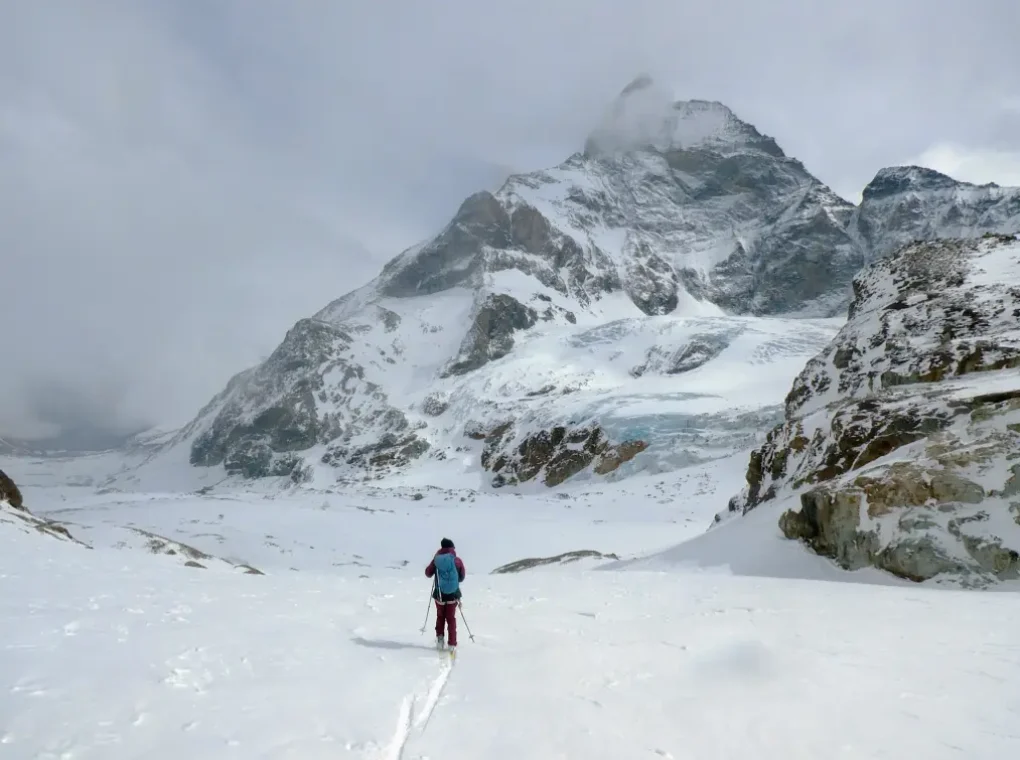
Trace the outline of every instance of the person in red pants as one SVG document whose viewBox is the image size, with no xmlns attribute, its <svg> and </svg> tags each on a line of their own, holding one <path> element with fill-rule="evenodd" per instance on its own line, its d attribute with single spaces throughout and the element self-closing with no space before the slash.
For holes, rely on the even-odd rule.
<svg viewBox="0 0 1020 760">
<path fill-rule="evenodd" d="M 457 625 L 456 612 L 461 596 L 460 584 L 464 581 L 466 574 L 463 562 L 457 555 L 453 541 L 443 537 L 439 550 L 424 571 L 427 578 L 435 578 L 432 596 L 435 601 L 437 614 L 436 633 L 436 647 L 443 649 L 444 628 L 448 629 L 447 647 L 452 651 L 456 651 L 457 641 Z"/>
</svg>

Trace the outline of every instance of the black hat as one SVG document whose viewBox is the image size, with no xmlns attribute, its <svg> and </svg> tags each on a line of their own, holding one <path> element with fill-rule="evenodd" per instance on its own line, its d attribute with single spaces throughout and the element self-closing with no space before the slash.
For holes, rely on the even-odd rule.
<svg viewBox="0 0 1020 760">
<path fill-rule="evenodd" d="M 441 548 L 455 548 L 454 542 L 448 538 L 443 538 L 441 541 Z"/>
</svg>

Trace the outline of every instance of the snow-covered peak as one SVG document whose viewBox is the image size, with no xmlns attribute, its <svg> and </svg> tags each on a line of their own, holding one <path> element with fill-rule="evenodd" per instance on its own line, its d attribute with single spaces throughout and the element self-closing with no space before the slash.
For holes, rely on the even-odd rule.
<svg viewBox="0 0 1020 760">
<path fill-rule="evenodd" d="M 754 127 L 738 118 L 730 108 L 717 101 L 693 100 L 678 100 L 672 91 L 646 76 L 637 78 L 621 92 L 586 142 L 585 153 L 594 156 L 650 149 L 662 152 L 700 148 L 709 148 L 726 152 L 737 150 L 756 149 L 777 156 L 783 156 L 782 152 L 771 138 L 763 137 Z"/>
<path fill-rule="evenodd" d="M 634 467 L 655 458 L 656 446 L 641 424 L 611 426 L 606 406 L 591 401 L 608 387 L 639 393 L 633 379 L 688 367 L 689 357 L 708 357 L 726 341 L 700 329 L 686 340 L 681 327 L 692 320 L 761 316 L 842 317 L 850 298 L 852 278 L 864 264 L 914 239 L 978 236 L 985 232 L 1020 232 L 1020 191 L 967 185 L 914 166 L 881 171 L 864 202 L 856 208 L 833 193 L 801 164 L 719 102 L 680 100 L 645 76 L 624 89 L 583 153 L 576 153 L 557 166 L 511 176 L 497 192 L 480 191 L 467 198 L 439 233 L 396 256 L 370 284 L 345 295 L 296 325 L 267 362 L 239 375 L 165 448 L 196 466 L 249 477 L 286 476 L 299 483 L 409 471 L 428 458 L 502 473 L 500 445 L 567 455 L 573 437 L 590 434 L 585 467 L 599 470 L 626 443 L 650 443 Z M 571 359 L 575 343 L 603 330 L 615 338 L 601 366 L 590 371 Z M 623 368 L 622 351 L 647 331 L 653 337 L 633 363 Z M 484 449 L 494 469 L 481 462 L 478 440 L 494 436 Z M 564 376 L 548 377 L 547 367 L 564 368 Z"/>
</svg>

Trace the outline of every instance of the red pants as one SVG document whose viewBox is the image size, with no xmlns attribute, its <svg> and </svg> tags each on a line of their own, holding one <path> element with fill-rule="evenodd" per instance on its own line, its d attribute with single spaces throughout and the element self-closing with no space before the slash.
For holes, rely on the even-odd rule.
<svg viewBox="0 0 1020 760">
<path fill-rule="evenodd" d="M 453 601 L 446 603 L 436 602 L 437 621 L 436 624 L 436 634 L 437 638 L 442 638 L 444 634 L 444 626 L 448 625 L 449 632 L 447 642 L 448 646 L 457 646 L 457 622 L 456 618 L 457 606 L 457 601 Z"/>
</svg>

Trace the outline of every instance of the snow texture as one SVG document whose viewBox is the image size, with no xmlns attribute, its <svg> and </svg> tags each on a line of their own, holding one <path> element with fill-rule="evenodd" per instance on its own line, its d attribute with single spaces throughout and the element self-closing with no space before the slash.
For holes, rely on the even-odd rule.
<svg viewBox="0 0 1020 760">
<path fill-rule="evenodd" d="M 38 535 L 0 529 L 3 646 L 0 650 L 0 746 L 4 757 L 78 760 L 203 757 L 322 760 L 618 758 L 658 759 L 872 757 L 1010 757 L 1020 749 L 1015 683 L 1020 676 L 1020 648 L 1013 633 L 1020 622 L 1020 605 L 1012 594 L 983 595 L 797 580 L 755 579 L 673 568 L 668 572 L 591 571 L 572 566 L 512 575 L 484 575 L 477 569 L 496 538 L 474 544 L 458 539 L 468 569 L 457 662 L 431 648 L 433 615 L 419 634 L 429 602 L 419 522 L 399 520 L 394 540 L 416 550 L 408 568 L 386 569 L 393 524 L 377 513 L 359 526 L 366 567 L 245 575 L 197 570 L 166 562 L 164 557 L 100 547 L 92 549 Z M 344 534 L 349 514 L 334 511 L 331 531 L 299 509 L 265 524 L 271 512 L 246 496 L 229 508 L 234 526 L 252 533 L 287 528 L 280 540 Z M 569 509 L 550 516 L 549 530 L 567 533 L 579 522 Z M 458 526 L 473 509 L 451 504 L 447 520 Z M 186 504 L 163 505 L 160 520 L 187 515 Z M 524 555 L 539 549 L 521 531 L 517 548 Z"/>
</svg>

